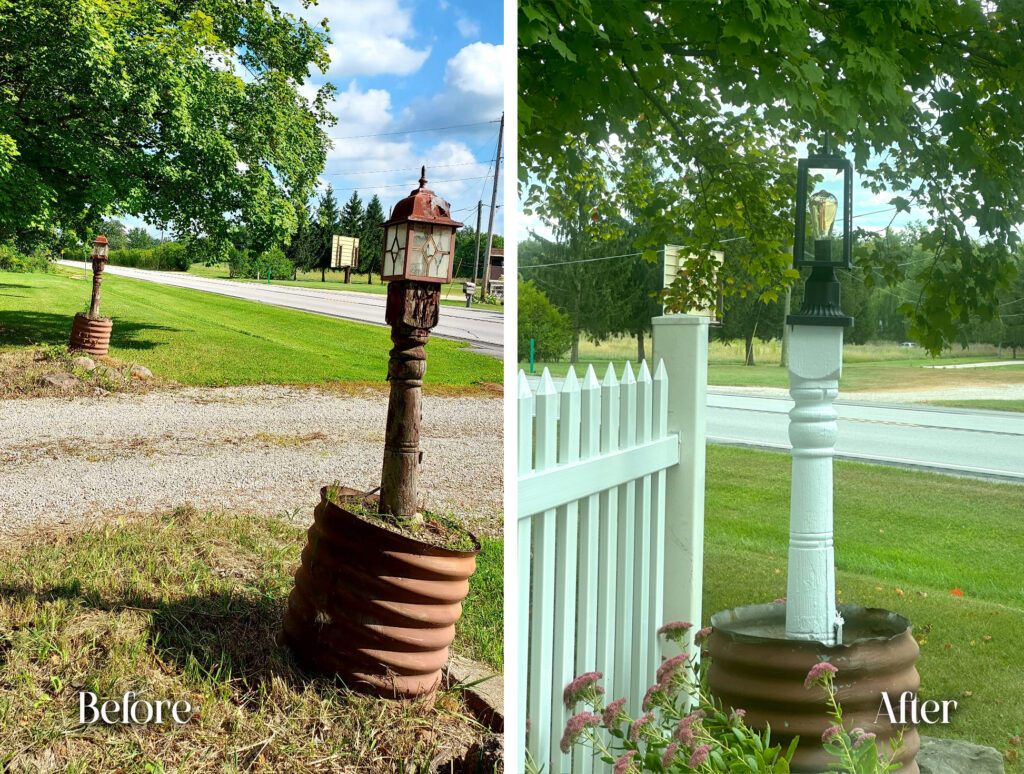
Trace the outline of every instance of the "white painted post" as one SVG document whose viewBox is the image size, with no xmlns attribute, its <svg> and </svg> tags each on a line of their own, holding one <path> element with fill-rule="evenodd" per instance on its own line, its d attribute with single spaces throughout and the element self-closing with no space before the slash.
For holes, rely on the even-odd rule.
<svg viewBox="0 0 1024 774">
<path fill-rule="evenodd" d="M 631 480 L 618 487 L 618 539 L 615 566 L 617 574 L 616 599 L 615 664 L 613 676 L 614 696 L 627 696 L 627 706 L 634 716 L 640 714 L 639 703 L 643 693 L 637 696 L 630 678 L 634 656 L 632 649 L 632 635 L 634 612 L 634 593 L 632 569 L 636 536 L 635 505 L 636 481 Z M 636 440 L 636 382 L 630 362 L 626 361 L 620 382 L 619 401 L 619 447 L 625 449 L 633 447 Z"/>
<path fill-rule="evenodd" d="M 787 639 L 816 640 L 829 645 L 836 644 L 836 627 L 840 622 L 836 612 L 833 537 L 833 458 L 837 429 L 837 414 L 832 403 L 837 395 L 842 363 L 843 327 L 831 325 L 792 325 L 790 333 L 789 371 L 790 392 L 795 404 L 790 413 L 789 437 L 793 447 L 789 558 L 786 615 L 786 635 Z"/>
<path fill-rule="evenodd" d="M 668 433 L 677 432 L 680 438 L 680 463 L 665 472 L 665 503 L 664 598 L 662 620 L 650 622 L 655 628 L 665 622 L 681 620 L 700 625 L 702 612 L 701 607 L 703 560 L 707 369 L 709 318 L 701 315 L 671 314 L 652 319 L 654 361 L 662 360 L 671 386 L 667 410 Z M 661 642 L 662 657 L 669 657 L 679 652 L 673 643 Z"/>
<path fill-rule="evenodd" d="M 518 385 L 518 475 L 524 475 L 533 469 L 533 417 L 535 400 L 524 372 L 520 369 Z M 521 623 L 529 621 L 532 552 L 531 547 L 531 519 L 518 519 L 517 531 L 518 539 L 517 566 L 518 570 L 518 618 Z M 521 718 L 526 718 L 527 682 L 529 659 L 529 626 L 524 623 L 518 627 L 517 643 L 518 675 L 517 695 Z M 525 744 L 521 741 L 515 745 L 517 771 L 525 771 Z M 524 740 L 527 735 L 525 729 L 520 729 Z"/>
<path fill-rule="evenodd" d="M 632 654 L 633 677 L 631 683 L 631 693 L 641 701 L 649 685 L 654 682 L 653 675 L 657 665 L 650 657 L 650 646 L 655 633 L 651 628 L 657 624 L 649 618 L 652 529 L 651 499 L 652 489 L 651 476 L 645 476 L 635 482 L 635 522 L 634 557 L 632 562 L 634 607 L 633 611 Z M 651 439 L 652 391 L 653 385 L 647 362 L 642 360 L 637 374 L 636 427 L 636 443 L 648 443 Z M 635 712 L 639 714 L 643 709 L 638 707 Z"/>
<path fill-rule="evenodd" d="M 570 772 L 572 768 L 571 753 L 562 755 L 558 746 L 560 738 L 556 731 L 565 727 L 569 712 L 561 700 L 564 687 L 573 680 L 575 665 L 576 622 L 575 608 L 577 575 L 578 500 L 557 507 L 555 584 L 552 592 L 554 599 L 554 654 L 551 676 L 552 681 L 553 711 L 551 758 L 553 771 Z M 560 396 L 560 401 L 557 461 L 560 466 L 579 461 L 580 439 L 580 386 L 573 367 L 570 365 Z"/>
<path fill-rule="evenodd" d="M 530 740 L 532 749 L 549 761 L 557 760 L 559 738 L 553 734 L 552 724 L 554 696 L 551 689 L 554 651 L 554 601 L 556 530 L 556 510 L 552 508 L 534 516 L 533 523 L 533 571 L 531 595 L 531 625 L 529 650 L 530 662 L 528 681 L 528 719 L 531 724 Z M 556 466 L 558 394 L 546 367 L 536 394 L 535 449 L 534 470 L 545 470 Z"/>
</svg>

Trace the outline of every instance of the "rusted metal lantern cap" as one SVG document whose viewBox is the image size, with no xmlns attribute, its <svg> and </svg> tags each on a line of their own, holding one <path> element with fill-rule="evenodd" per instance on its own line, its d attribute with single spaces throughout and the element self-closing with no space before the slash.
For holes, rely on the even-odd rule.
<svg viewBox="0 0 1024 774">
<path fill-rule="evenodd" d="M 425 167 L 421 167 L 420 186 L 395 205 L 388 221 L 384 223 L 384 242 L 382 250 L 382 276 L 384 281 L 413 280 L 437 283 L 451 282 L 454 265 L 455 231 L 464 224 L 451 218 L 450 204 L 426 187 Z"/>
</svg>

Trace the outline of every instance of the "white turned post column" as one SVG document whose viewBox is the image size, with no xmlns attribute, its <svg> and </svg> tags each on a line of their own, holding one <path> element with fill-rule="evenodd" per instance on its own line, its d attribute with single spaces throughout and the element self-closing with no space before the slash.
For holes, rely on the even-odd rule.
<svg viewBox="0 0 1024 774">
<path fill-rule="evenodd" d="M 829 645 L 836 644 L 836 627 L 840 622 L 836 611 L 833 536 L 833 455 L 837 432 L 836 413 L 833 403 L 837 395 L 842 362 L 843 327 L 830 325 L 792 325 L 790 331 L 789 374 L 791 395 L 795 404 L 790 413 L 789 435 L 792 446 L 792 475 L 788 579 L 786 613 L 786 635 L 787 639 L 816 640 Z"/>
</svg>

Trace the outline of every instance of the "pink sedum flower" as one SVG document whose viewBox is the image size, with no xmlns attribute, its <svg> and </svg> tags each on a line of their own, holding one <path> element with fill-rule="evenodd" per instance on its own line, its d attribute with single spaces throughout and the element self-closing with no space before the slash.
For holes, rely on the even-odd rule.
<svg viewBox="0 0 1024 774">
<path fill-rule="evenodd" d="M 694 637 L 695 643 L 700 644 L 710 636 L 712 632 L 712 627 L 704 627 L 697 632 Z"/>
<path fill-rule="evenodd" d="M 688 763 L 688 766 L 693 769 L 700 767 L 707 759 L 711 749 L 710 745 L 704 744 L 695 749 Z"/>
<path fill-rule="evenodd" d="M 690 657 L 688 653 L 682 653 L 665 660 L 658 668 L 656 674 L 656 678 L 659 684 L 666 685 L 671 681 L 680 665 L 686 664 Z"/>
<path fill-rule="evenodd" d="M 741 723 L 746 714 L 746 709 L 734 709 L 729 717 L 729 723 Z"/>
<path fill-rule="evenodd" d="M 839 735 L 842 731 L 842 727 L 839 725 L 832 725 L 824 731 L 821 737 L 823 743 L 827 743 Z"/>
<path fill-rule="evenodd" d="M 634 771 L 632 764 L 632 758 L 638 753 L 634 749 L 626 753 L 615 761 L 613 767 L 613 774 L 629 774 L 629 772 Z"/>
<path fill-rule="evenodd" d="M 583 730 L 589 726 L 596 726 L 600 724 L 601 720 L 601 716 L 591 712 L 583 712 L 570 717 L 566 724 L 566 727 L 560 743 L 560 748 L 563 753 L 568 753 L 571 749 L 573 744 Z"/>
<path fill-rule="evenodd" d="M 603 712 L 603 723 L 608 730 L 613 730 L 620 721 L 620 717 L 626 701 L 625 697 L 610 702 L 605 708 Z"/>
<path fill-rule="evenodd" d="M 565 688 L 563 694 L 563 700 L 566 707 L 571 708 L 581 699 L 586 691 L 593 686 L 593 688 L 598 694 L 603 693 L 603 689 L 595 684 L 603 677 L 602 673 L 594 671 L 582 674 L 570 682 Z"/>
<path fill-rule="evenodd" d="M 873 733 L 863 733 L 854 740 L 852 744 L 852 749 L 857 749 L 860 745 L 876 738 L 876 735 Z"/>
<path fill-rule="evenodd" d="M 631 740 L 635 743 L 639 742 L 639 737 L 642 727 L 654 719 L 653 713 L 646 713 L 634 721 L 630 729 L 629 736 Z"/>
<path fill-rule="evenodd" d="M 664 692 L 665 689 L 663 685 L 659 683 L 655 683 L 649 687 L 642 701 L 642 709 L 645 711 L 650 710 L 654 703 L 656 696 L 659 692 Z"/>
<path fill-rule="evenodd" d="M 694 730 L 687 725 L 683 726 L 681 720 L 674 733 L 675 737 L 679 740 L 680 744 L 688 748 L 692 748 L 694 740 Z"/>
<path fill-rule="evenodd" d="M 657 630 L 657 634 L 670 639 L 684 635 L 688 630 L 692 628 L 692 623 L 680 621 L 676 621 L 665 624 Z"/>
<path fill-rule="evenodd" d="M 662 760 L 662 766 L 667 769 L 669 768 L 676 755 L 679 745 L 673 741 L 666 748 Z"/>
<path fill-rule="evenodd" d="M 812 667 L 807 674 L 803 685 L 807 690 L 814 683 L 824 678 L 826 674 L 834 676 L 839 671 L 835 666 L 828 662 L 820 662 Z"/>
</svg>

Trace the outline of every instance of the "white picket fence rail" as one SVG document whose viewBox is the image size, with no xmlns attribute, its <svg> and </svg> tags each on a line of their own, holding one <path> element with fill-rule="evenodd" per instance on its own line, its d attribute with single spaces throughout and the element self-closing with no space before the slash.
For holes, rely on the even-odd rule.
<svg viewBox="0 0 1024 774">
<path fill-rule="evenodd" d="M 600 670 L 608 698 L 627 697 L 627 709 L 636 714 L 660 659 L 654 630 L 663 623 L 666 531 L 666 471 L 680 462 L 680 435 L 668 432 L 668 375 L 660 362 L 653 377 L 644 361 L 636 376 L 627 362 L 619 380 L 611 364 L 601 383 L 590 366 L 581 382 L 571 367 L 559 392 L 545 368 L 535 395 L 520 370 L 518 400 L 518 533 L 519 622 L 529 622 L 519 626 L 519 697 L 526 697 L 527 752 L 544 774 L 588 774 L 595 769 L 592 756 L 565 754 L 558 747 L 568 713 L 562 702 L 562 689 L 576 674 Z M 517 754 L 518 771 L 523 771 L 523 758 Z"/>
</svg>

